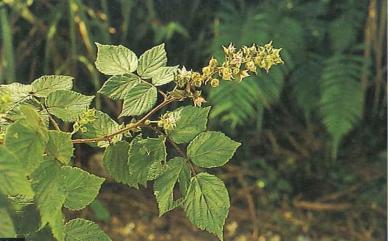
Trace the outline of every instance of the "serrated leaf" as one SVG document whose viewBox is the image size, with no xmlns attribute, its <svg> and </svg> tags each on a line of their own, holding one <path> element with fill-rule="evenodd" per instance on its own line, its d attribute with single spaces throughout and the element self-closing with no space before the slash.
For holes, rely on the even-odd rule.
<svg viewBox="0 0 390 241">
<path fill-rule="evenodd" d="M 70 160 L 73 154 L 73 144 L 71 139 L 71 135 L 70 133 L 62 132 L 63 131 L 50 130 L 49 133 L 49 137 L 46 150 L 47 150 L 48 157 L 49 156 L 57 160 L 66 165 L 70 165 Z"/>
<path fill-rule="evenodd" d="M 93 100 L 94 96 L 86 96 L 76 92 L 68 90 L 58 90 L 49 94 L 46 100 L 46 105 L 49 112 L 59 118 L 65 121 L 75 121 L 79 115 L 85 111 L 89 106 Z"/>
<path fill-rule="evenodd" d="M 122 141 L 109 145 L 106 149 L 103 158 L 103 163 L 110 176 L 114 178 L 115 181 L 126 184 L 130 182 L 128 160 L 129 142 Z"/>
<path fill-rule="evenodd" d="M 74 240 L 81 241 L 111 241 L 111 239 L 102 231 L 98 225 L 91 221 L 79 218 L 71 220 L 65 225 L 65 241 L 76 241 Z"/>
<path fill-rule="evenodd" d="M 19 102 L 14 105 L 6 112 L 4 117 L 14 122 L 21 119 L 27 119 L 30 124 L 32 124 L 29 118 L 34 117 L 34 122 L 35 120 L 39 120 L 39 124 L 43 123 L 45 127 L 49 126 L 49 122 L 48 115 L 47 111 L 42 109 L 41 105 L 34 100 L 33 101 L 30 97 L 28 98 L 23 100 Z M 37 118 L 29 114 L 25 113 L 24 109 L 25 109 L 28 108 L 34 111 L 35 111 Z M 27 114 L 31 116 L 26 116 L 26 114 Z"/>
<path fill-rule="evenodd" d="M 13 83 L 5 85 L 0 85 L 0 96 L 6 100 L 5 103 L 0 104 L 0 113 L 4 113 L 10 110 L 15 104 L 24 100 L 25 99 L 29 98 L 30 94 L 31 93 L 33 89 L 31 85 L 26 85 L 18 83 Z"/>
<path fill-rule="evenodd" d="M 42 159 L 42 156 L 45 150 L 45 146 L 48 140 L 47 130 L 45 128 L 38 125 L 34 125 L 34 120 L 30 118 L 30 122 L 22 119 L 17 121 L 8 127 L 6 133 L 5 140 L 5 144 L 9 150 L 10 150 L 22 160 L 25 167 L 26 171 L 31 171 L 38 166 Z"/>
<path fill-rule="evenodd" d="M 152 81 L 153 85 L 158 86 L 160 86 L 168 83 L 174 80 L 174 75 L 176 72 L 178 68 L 178 66 L 174 66 L 170 67 L 161 67 L 153 73 L 152 77 Z"/>
<path fill-rule="evenodd" d="M 184 209 L 187 216 L 191 222 L 193 224 L 202 230 L 206 230 L 211 233 L 216 235 L 221 240 L 223 240 L 223 226 L 227 217 L 230 205 L 229 196 L 228 192 L 223 182 L 215 176 L 207 173 L 200 173 L 191 179 L 191 181 L 184 203 Z"/>
<path fill-rule="evenodd" d="M 158 162 L 154 162 L 150 167 L 148 172 L 147 179 L 148 180 L 154 180 L 160 176 L 165 171 L 167 167 L 165 163 Z"/>
<path fill-rule="evenodd" d="M 102 87 L 98 92 L 115 100 L 120 99 L 124 99 L 124 98 L 131 89 L 135 86 L 141 82 L 140 78 L 134 74 L 129 74 L 127 75 L 116 75 L 111 77 L 104 83 Z"/>
<path fill-rule="evenodd" d="M 189 168 L 184 158 L 177 157 L 167 162 L 167 170 L 159 177 L 158 177 L 154 183 L 154 194 L 156 197 L 159 209 L 159 215 L 161 216 L 165 213 L 175 208 L 182 203 L 182 199 L 174 200 L 173 193 L 176 182 L 180 181 L 185 185 L 181 186 L 181 191 L 184 196 L 186 193 L 186 187 L 190 180 L 190 172 Z"/>
<path fill-rule="evenodd" d="M 95 62 L 96 68 L 102 73 L 108 75 L 119 75 L 128 74 L 133 72 L 137 69 L 138 63 L 137 57 L 134 52 L 125 47 L 121 45 L 117 46 L 111 45 L 104 45 L 97 43 L 96 44 L 98 50 L 97 54 L 97 58 Z"/>
<path fill-rule="evenodd" d="M 88 130 L 80 135 L 84 138 L 94 138 L 104 136 L 110 134 L 119 130 L 122 126 L 112 119 L 109 115 L 105 113 L 100 111 L 96 111 L 95 115 L 96 119 L 92 122 L 88 123 L 84 127 Z M 97 141 L 97 146 L 101 147 L 105 147 L 109 145 L 109 141 L 99 141 L 98 143 Z M 112 140 L 114 143 L 121 140 L 122 138 L 122 134 L 120 134 L 115 136 Z"/>
<path fill-rule="evenodd" d="M 124 99 L 123 108 L 122 113 L 121 111 L 120 117 L 125 116 L 135 116 L 143 114 L 150 110 L 154 105 L 157 100 L 157 89 L 153 86 L 149 84 L 145 83 L 140 83 L 132 88 L 130 92 L 128 92 Z"/>
<path fill-rule="evenodd" d="M 60 75 L 45 75 L 35 80 L 31 83 L 32 89 L 34 95 L 40 97 L 46 97 L 51 93 L 57 90 L 68 90 L 72 89 L 73 83 L 73 77 Z"/>
<path fill-rule="evenodd" d="M 34 198 L 41 215 L 41 227 L 45 226 L 48 222 L 50 226 L 57 227 L 58 223 L 59 213 L 65 201 L 66 196 L 62 189 L 61 182 L 61 170 L 60 166 L 57 161 L 49 160 L 44 162 L 33 172 L 32 177 L 32 187 L 35 194 Z"/>
<path fill-rule="evenodd" d="M 232 157 L 236 150 L 241 144 L 237 142 L 232 140 L 220 132 L 210 131 L 201 133 L 191 141 L 187 148 L 187 153 L 192 162 L 200 167 L 204 167 L 208 168 L 221 166 L 228 162 L 231 157 Z"/>
<path fill-rule="evenodd" d="M 32 197 L 33 195 L 30 182 L 27 178 L 27 174 L 25 168 L 23 164 L 14 153 L 13 153 L 4 146 L 0 146 L 0 192 L 6 195 L 16 196 L 17 195 L 22 195 L 28 197 Z"/>
<path fill-rule="evenodd" d="M 62 176 L 63 176 L 62 183 L 66 196 L 64 206 L 69 209 L 76 210 L 82 209 L 92 202 L 96 197 L 104 180 L 105 179 L 91 174 L 81 169 L 76 167 L 71 167 L 65 166 L 61 168 Z"/>
<path fill-rule="evenodd" d="M 165 44 L 161 44 L 159 45 L 154 47 L 146 51 L 140 56 L 139 63 L 137 70 L 137 72 L 141 77 L 145 79 L 149 79 L 152 78 L 155 73 L 155 71 L 164 66 L 166 66 L 167 62 L 167 55 L 165 49 Z"/>
<path fill-rule="evenodd" d="M 165 161 L 167 156 L 165 145 L 165 138 L 161 137 L 157 138 L 150 138 L 144 139 L 137 137 L 130 144 L 128 160 L 129 172 L 129 180 L 130 180 L 128 184 L 137 188 L 139 184 L 146 186 L 147 181 L 157 177 L 157 175 L 151 175 L 150 172 L 152 169 L 155 173 L 156 165 L 157 167 L 161 166 L 161 162 Z"/>
<path fill-rule="evenodd" d="M 205 131 L 207 127 L 208 115 L 211 107 L 202 108 L 198 107 L 190 106 L 185 106 L 187 107 L 182 107 L 172 112 L 175 118 L 175 126 L 173 130 L 167 131 L 172 140 L 178 144 L 190 142 L 193 138 L 201 132 Z"/>
</svg>

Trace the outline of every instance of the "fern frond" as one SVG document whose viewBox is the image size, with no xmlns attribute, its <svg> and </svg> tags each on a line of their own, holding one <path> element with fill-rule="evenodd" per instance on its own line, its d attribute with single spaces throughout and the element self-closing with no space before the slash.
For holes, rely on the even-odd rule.
<svg viewBox="0 0 390 241">
<path fill-rule="evenodd" d="M 320 90 L 318 87 L 320 83 L 321 72 L 322 70 L 321 59 L 315 58 L 310 58 L 306 63 L 299 66 L 296 71 L 293 72 L 291 77 L 292 89 L 293 96 L 295 97 L 298 106 L 302 109 L 304 113 L 306 118 L 309 118 L 311 115 L 317 108 L 319 104 L 320 94 Z"/>
<path fill-rule="evenodd" d="M 255 77 L 249 77 L 240 83 L 232 82 L 225 82 L 211 92 L 209 96 L 209 100 L 214 106 L 210 116 L 212 118 L 218 117 L 223 123 L 229 123 L 232 128 L 251 120 L 251 118 L 262 118 L 253 114 L 256 113 L 263 108 L 267 108 L 272 104 L 278 100 L 283 84 L 283 72 L 279 69 L 272 69 L 269 74 L 260 73 Z"/>
<path fill-rule="evenodd" d="M 359 82 L 361 73 L 363 57 L 359 57 L 355 56 L 352 58 L 346 55 L 337 54 L 325 61 L 320 80 L 321 95 L 320 102 L 320 111 L 323 122 L 328 132 L 331 136 L 333 140 L 332 156 L 335 158 L 337 154 L 337 148 L 341 140 L 354 126 L 362 117 L 363 102 L 364 100 L 363 91 Z"/>
<path fill-rule="evenodd" d="M 365 0 L 359 1 L 352 1 L 340 2 L 340 9 L 343 13 L 338 17 L 332 21 L 329 27 L 329 34 L 331 46 L 334 51 L 341 52 L 349 48 L 354 44 L 363 24 L 366 12 L 365 12 L 367 1 Z"/>
</svg>

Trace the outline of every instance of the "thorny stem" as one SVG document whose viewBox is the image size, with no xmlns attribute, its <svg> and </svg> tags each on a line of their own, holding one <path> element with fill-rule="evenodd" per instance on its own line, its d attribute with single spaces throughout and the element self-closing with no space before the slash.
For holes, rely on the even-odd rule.
<svg viewBox="0 0 390 241">
<path fill-rule="evenodd" d="M 137 128 L 144 124 L 145 121 L 149 118 L 155 113 L 161 109 L 177 99 L 173 97 L 169 96 L 165 98 L 163 102 L 162 102 L 150 111 L 144 116 L 139 120 L 137 122 L 128 124 L 127 126 L 119 130 L 108 135 L 103 136 L 94 138 L 78 139 L 72 140 L 73 144 L 88 143 L 95 143 L 101 141 L 109 141 L 115 136 L 126 132 Z"/>
</svg>

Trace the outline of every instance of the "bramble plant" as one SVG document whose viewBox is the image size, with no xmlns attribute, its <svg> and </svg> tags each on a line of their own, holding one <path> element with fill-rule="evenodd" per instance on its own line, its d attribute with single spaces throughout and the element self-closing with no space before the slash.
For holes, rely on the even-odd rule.
<svg viewBox="0 0 390 241">
<path fill-rule="evenodd" d="M 204 171 L 204 169 L 223 166 L 229 161 L 240 144 L 219 132 L 206 130 L 210 107 L 200 107 L 205 101 L 200 89 L 207 85 L 217 87 L 221 80 L 240 81 L 251 73 L 255 74 L 258 69 L 269 70 L 272 65 L 282 63 L 279 53 L 281 49 L 274 49 L 270 43 L 262 46 L 243 47 L 237 51 L 232 44 L 224 48 L 225 58 L 222 64 L 212 57 L 208 65 L 199 72 L 167 65 L 167 56 L 163 44 L 156 46 L 142 54 L 139 58 L 130 50 L 123 46 L 97 44 L 97 54 L 96 67 L 101 73 L 111 76 L 98 92 L 114 100 L 123 100 L 123 108 L 119 117 L 134 117 L 130 122 L 120 124 L 104 112 L 89 108 L 94 97 L 72 91 L 73 80 L 70 76 L 49 75 L 38 78 L 29 85 L 14 83 L 0 86 L 0 211 L 2 228 L 0 236 L 26 236 L 30 241 L 51 237 L 57 240 L 111 240 L 96 224 L 81 218 L 65 221 L 62 209 L 80 210 L 86 207 L 96 198 L 104 179 L 72 165 L 74 145 L 84 143 L 104 149 L 103 163 L 109 175 L 116 181 L 133 187 L 146 186 L 148 181 L 154 181 L 154 193 L 158 205 L 160 216 L 177 207 L 182 207 L 192 224 L 215 235 L 223 241 L 223 227 L 230 205 L 228 192 L 222 180 Z M 165 112 L 158 117 L 154 116 L 174 102 L 183 102 L 190 99 L 193 103 Z M 173 86 L 171 91 L 165 92 L 159 87 L 168 84 Z M 66 130 L 64 123 L 73 123 L 71 130 Z M 174 148 L 166 149 L 167 143 Z M 177 183 L 177 193 L 173 194 Z"/>
</svg>

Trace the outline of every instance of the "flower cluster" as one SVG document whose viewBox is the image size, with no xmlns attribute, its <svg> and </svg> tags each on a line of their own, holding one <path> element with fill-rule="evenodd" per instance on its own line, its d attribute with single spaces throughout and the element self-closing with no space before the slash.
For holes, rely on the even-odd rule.
<svg viewBox="0 0 390 241">
<path fill-rule="evenodd" d="M 196 71 L 188 70 L 184 67 L 180 71 L 179 69 L 175 76 L 175 80 L 179 88 L 188 88 L 188 86 L 198 88 L 209 83 L 213 87 L 219 86 L 220 80 L 236 80 L 241 81 L 251 73 L 256 73 L 258 68 L 266 70 L 268 72 L 270 68 L 274 65 L 283 63 L 280 54 L 281 49 L 276 49 L 272 47 L 272 42 L 271 42 L 263 46 L 252 45 L 251 47 L 244 46 L 238 50 L 231 44 L 227 47 L 223 47 L 225 58 L 221 64 L 218 63 L 217 59 L 211 58 L 208 65 L 202 68 L 201 73 Z"/>
<path fill-rule="evenodd" d="M 87 127 L 84 126 L 96 120 L 96 110 L 94 109 L 87 109 L 86 111 L 81 114 L 78 118 L 78 120 L 74 123 L 73 128 L 73 132 L 75 132 L 79 130 L 83 133 L 88 132 Z"/>
<path fill-rule="evenodd" d="M 176 117 L 174 112 L 168 112 L 161 116 L 161 117 L 159 121 L 157 121 L 157 125 L 165 130 L 173 130 L 175 128 L 176 124 L 177 117 Z"/>
<path fill-rule="evenodd" d="M 280 54 L 281 49 L 276 49 L 272 47 L 272 40 L 270 43 L 260 46 L 254 44 L 250 47 L 244 46 L 238 50 L 231 44 L 227 47 L 223 46 L 224 53 L 225 57 L 223 62 L 219 64 L 218 60 L 212 57 L 207 66 L 203 67 L 201 72 L 197 72 L 192 70 L 188 70 L 184 67 L 178 70 L 175 76 L 175 80 L 178 89 L 176 89 L 174 94 L 184 97 L 191 97 L 195 106 L 200 106 L 205 100 L 201 95 L 201 91 L 195 90 L 203 85 L 210 84 L 211 87 L 218 87 L 221 79 L 229 81 L 234 80 L 241 81 L 252 73 L 256 73 L 258 68 L 268 71 L 274 65 L 283 63 Z"/>
</svg>

